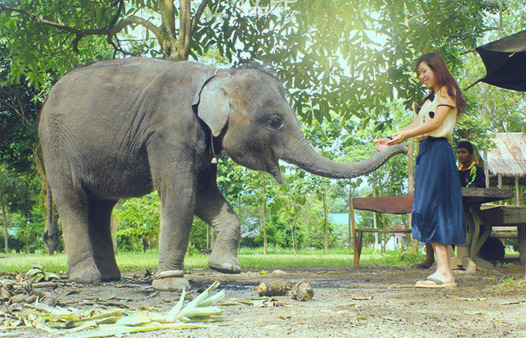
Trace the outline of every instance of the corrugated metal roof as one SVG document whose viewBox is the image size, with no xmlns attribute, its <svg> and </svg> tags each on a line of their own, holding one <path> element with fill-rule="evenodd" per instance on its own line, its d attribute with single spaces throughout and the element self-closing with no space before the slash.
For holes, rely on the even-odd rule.
<svg viewBox="0 0 526 338">
<path fill-rule="evenodd" d="M 497 133 L 492 138 L 492 140 L 495 144 L 495 148 L 488 150 L 488 158 L 487 163 L 489 172 L 494 175 L 513 176 L 526 176 L 526 134 L 520 133 Z"/>
</svg>

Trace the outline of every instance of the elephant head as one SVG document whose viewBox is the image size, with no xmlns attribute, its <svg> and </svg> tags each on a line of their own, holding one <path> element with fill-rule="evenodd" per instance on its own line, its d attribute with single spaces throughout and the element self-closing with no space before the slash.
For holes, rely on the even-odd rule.
<svg viewBox="0 0 526 338">
<path fill-rule="evenodd" d="M 194 107 L 200 119 L 208 125 L 213 136 L 221 138 L 223 149 L 235 162 L 250 169 L 266 171 L 273 175 L 278 182 L 282 181 L 278 160 L 281 159 L 314 174 L 332 178 L 353 178 L 374 171 L 394 155 L 400 153 L 407 153 L 407 147 L 403 145 L 391 146 L 367 159 L 356 163 L 341 163 L 327 159 L 314 150 L 302 133 L 297 119 L 287 100 L 285 91 L 280 81 L 268 72 L 259 68 L 242 68 L 223 71 L 207 79 L 198 92 L 194 101 Z"/>
</svg>

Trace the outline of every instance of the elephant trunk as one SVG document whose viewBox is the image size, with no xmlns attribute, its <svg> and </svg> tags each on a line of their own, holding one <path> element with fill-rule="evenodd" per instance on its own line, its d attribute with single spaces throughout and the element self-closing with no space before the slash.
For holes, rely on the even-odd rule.
<svg viewBox="0 0 526 338">
<path fill-rule="evenodd" d="M 316 175 L 332 178 L 343 179 L 348 179 L 367 174 L 377 169 L 393 156 L 400 153 L 407 154 L 407 147 L 404 145 L 397 145 L 391 146 L 364 160 L 354 163 L 346 163 L 336 162 L 326 158 L 319 154 L 301 134 L 293 145 L 287 149 L 283 149 L 282 153 L 277 155 L 282 159 L 289 163 L 294 164 L 303 169 Z"/>
</svg>

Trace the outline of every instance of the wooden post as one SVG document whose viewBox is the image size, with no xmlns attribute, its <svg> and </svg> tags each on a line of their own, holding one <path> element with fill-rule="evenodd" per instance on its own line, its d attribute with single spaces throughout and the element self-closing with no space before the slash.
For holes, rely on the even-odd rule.
<svg viewBox="0 0 526 338">
<path fill-rule="evenodd" d="M 518 174 L 515 178 L 515 198 L 516 206 L 519 206 L 520 204 L 520 188 L 519 181 L 519 177 Z"/>
<path fill-rule="evenodd" d="M 206 229 L 206 248 L 207 250 L 211 249 L 210 237 L 210 233 L 211 229 L 210 230 L 210 226 L 207 222 Z"/>
<path fill-rule="evenodd" d="M 503 188 L 503 179 L 501 174 L 498 174 L 498 188 L 501 189 Z M 499 202 L 499 205 L 503 205 L 503 201 L 501 199 Z"/>
<path fill-rule="evenodd" d="M 354 218 L 354 214 L 352 213 L 351 212 L 351 208 L 349 207 L 348 219 L 348 247 L 349 255 L 352 251 L 352 240 L 354 237 L 353 229 L 351 223 L 352 223 Z M 351 205 L 352 195 L 352 181 L 350 181 L 349 188 L 349 194 L 348 198 L 349 202 L 349 206 L 350 206 Z"/>
<path fill-rule="evenodd" d="M 359 251 L 358 244 L 356 234 L 356 228 L 354 212 L 354 205 L 352 197 L 351 199 L 350 197 L 349 210 L 351 220 L 352 230 L 353 245 L 354 253 L 354 266 L 355 268 L 359 268 L 359 256 L 358 249 Z"/>
<path fill-rule="evenodd" d="M 328 255 L 328 213 L 326 191 L 324 191 L 323 194 L 324 214 L 324 251 L 325 255 Z"/>
<path fill-rule="evenodd" d="M 373 197 L 377 197 L 376 177 L 374 171 L 372 176 L 373 178 Z M 376 231 L 374 234 L 374 250 L 375 254 L 377 252 L 378 240 L 378 234 Z M 376 229 L 377 229 L 377 213 L 375 212 L 373 212 L 373 228 Z"/>
<path fill-rule="evenodd" d="M 265 197 L 264 196 L 263 211 L 263 221 L 264 239 L 264 255 L 267 255 L 268 251 L 268 237 L 266 223 L 266 206 L 267 202 L 266 197 Z M 266 196 L 266 192 L 264 187 L 264 192 L 265 196 Z"/>
<path fill-rule="evenodd" d="M 413 197 L 414 191 L 414 138 L 410 138 L 408 145 L 408 195 Z M 416 254 L 418 250 L 418 241 L 413 239 L 411 235 L 412 249 L 412 253 Z M 409 228 L 413 227 L 412 226 L 412 214 L 410 213 L 408 217 Z"/>
</svg>

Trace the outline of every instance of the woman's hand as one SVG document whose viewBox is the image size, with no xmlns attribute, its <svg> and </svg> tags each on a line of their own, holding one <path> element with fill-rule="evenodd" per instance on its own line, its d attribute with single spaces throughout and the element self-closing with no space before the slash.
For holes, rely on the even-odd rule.
<svg viewBox="0 0 526 338">
<path fill-rule="evenodd" d="M 382 139 L 374 140 L 373 143 L 379 144 L 373 148 L 376 149 L 374 150 L 380 151 L 388 147 L 388 142 L 392 140 L 389 138 L 380 138 Z"/>
<path fill-rule="evenodd" d="M 389 146 L 402 143 L 402 142 L 408 138 L 408 136 L 407 132 L 403 131 L 399 131 L 401 132 L 394 133 L 392 136 L 392 139 L 387 141 L 387 146 Z"/>
</svg>

